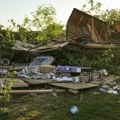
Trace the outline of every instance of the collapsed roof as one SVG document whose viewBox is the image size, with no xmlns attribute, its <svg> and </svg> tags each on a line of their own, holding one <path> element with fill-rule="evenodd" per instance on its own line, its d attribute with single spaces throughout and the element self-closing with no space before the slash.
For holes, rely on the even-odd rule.
<svg viewBox="0 0 120 120">
<path fill-rule="evenodd" d="M 52 41 L 49 43 L 45 45 L 37 46 L 36 44 L 36 46 L 32 44 L 26 43 L 22 43 L 21 41 L 17 41 L 17 39 L 13 47 L 11 48 L 14 50 L 22 51 L 31 52 L 36 52 L 41 53 L 49 51 L 58 50 L 65 46 L 69 44 L 71 42 L 62 41 L 58 41 L 56 42 Z"/>
<path fill-rule="evenodd" d="M 74 39 L 84 39 L 82 38 L 89 40 L 87 39 L 92 40 L 97 42 L 98 41 L 106 41 L 107 39 L 107 28 L 106 24 L 102 21 L 96 18 L 81 11 L 75 8 L 74 8 L 68 20 L 67 25 L 66 31 L 67 39 L 67 40 Z"/>
</svg>

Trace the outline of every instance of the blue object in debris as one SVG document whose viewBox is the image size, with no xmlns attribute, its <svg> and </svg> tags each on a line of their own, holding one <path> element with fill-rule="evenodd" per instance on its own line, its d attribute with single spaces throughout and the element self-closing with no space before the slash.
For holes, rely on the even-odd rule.
<svg viewBox="0 0 120 120">
<path fill-rule="evenodd" d="M 99 91 L 101 92 L 105 92 L 107 91 L 103 88 L 99 88 Z"/>
<path fill-rule="evenodd" d="M 66 72 L 79 73 L 81 72 L 81 68 L 80 67 L 70 66 L 58 66 L 57 65 L 56 70 Z"/>
</svg>

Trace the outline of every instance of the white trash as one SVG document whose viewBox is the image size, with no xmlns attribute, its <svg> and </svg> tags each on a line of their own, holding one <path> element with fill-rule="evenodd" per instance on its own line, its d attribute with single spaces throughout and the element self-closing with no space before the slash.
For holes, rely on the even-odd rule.
<svg viewBox="0 0 120 120">
<path fill-rule="evenodd" d="M 71 107 L 70 110 L 71 113 L 74 114 L 78 113 L 79 111 L 78 107 L 74 105 L 74 106 Z"/>
<path fill-rule="evenodd" d="M 108 93 L 113 94 L 117 94 L 119 93 L 115 90 L 111 89 L 106 92 Z"/>
</svg>

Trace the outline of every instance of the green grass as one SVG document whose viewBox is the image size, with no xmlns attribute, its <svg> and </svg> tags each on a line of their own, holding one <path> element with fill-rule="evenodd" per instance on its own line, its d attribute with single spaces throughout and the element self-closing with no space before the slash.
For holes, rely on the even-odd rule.
<svg viewBox="0 0 120 120">
<path fill-rule="evenodd" d="M 94 90 L 95 91 L 98 91 L 98 88 L 94 89 L 91 89 L 82 91 L 81 90 L 79 94 L 75 95 L 73 95 L 67 92 L 65 93 L 58 93 L 56 97 L 51 95 L 52 94 L 38 94 L 40 95 L 35 94 L 19 96 L 12 96 L 11 103 L 8 104 L 9 112 L 5 113 L 0 113 L 0 120 L 120 120 L 120 94 L 116 95 L 109 94 L 105 93 L 101 93 L 98 95 L 93 95 Z M 70 108 L 74 105 L 76 105 L 79 109 L 80 110 L 79 113 L 75 114 L 71 114 L 70 112 Z M 80 100 L 81 96 L 82 94 L 82 100 Z"/>
</svg>

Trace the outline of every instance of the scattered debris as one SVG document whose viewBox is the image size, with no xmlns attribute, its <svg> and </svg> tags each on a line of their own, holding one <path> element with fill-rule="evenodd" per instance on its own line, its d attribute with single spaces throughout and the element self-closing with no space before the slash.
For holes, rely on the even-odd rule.
<svg viewBox="0 0 120 120">
<path fill-rule="evenodd" d="M 57 93 L 55 92 L 50 93 L 53 95 L 51 96 L 57 97 Z"/>
<path fill-rule="evenodd" d="M 81 72 L 81 68 L 80 67 L 68 66 L 58 66 L 57 65 L 56 70 L 64 72 L 69 72 L 76 73 L 80 73 Z"/>
<path fill-rule="evenodd" d="M 80 97 L 80 103 L 82 101 L 83 97 L 82 93 Z"/>
<path fill-rule="evenodd" d="M 44 73 L 49 73 L 54 72 L 55 68 L 55 66 L 49 65 L 40 65 L 40 67 L 38 69 L 39 72 Z"/>
<path fill-rule="evenodd" d="M 80 92 L 77 90 L 71 89 L 68 90 L 70 93 L 77 94 Z"/>
<path fill-rule="evenodd" d="M 106 88 L 104 89 L 111 87 L 107 85 L 103 85 L 102 88 Z"/>
<path fill-rule="evenodd" d="M 76 94 L 82 89 L 86 89 L 96 87 L 100 84 L 102 83 L 103 85 L 100 89 L 99 87 L 99 92 L 105 92 L 114 94 L 118 94 L 117 90 L 120 90 L 120 85 L 113 81 L 116 80 L 114 79 L 120 78 L 118 75 L 117 77 L 109 75 L 107 69 L 104 68 L 100 70 L 94 70 L 90 67 L 70 66 L 64 65 L 66 66 L 59 65 L 56 67 L 52 65 L 56 59 L 52 56 L 37 56 L 36 58 L 27 65 L 25 66 L 9 67 L 9 69 L 5 68 L 0 68 L 0 85 L 2 88 L 5 87 L 5 82 L 10 82 L 8 81 L 13 80 L 15 81 L 12 87 L 13 88 L 28 88 L 35 85 L 48 85 L 48 87 L 64 88 L 66 89 L 58 90 L 54 91 L 53 89 L 30 90 L 25 90 L 11 91 L 8 93 L 15 94 L 37 93 L 51 93 L 54 95 L 52 96 L 57 96 L 56 92 L 65 92 L 66 90 L 74 94 Z M 11 48 L 14 50 L 24 51 L 27 53 L 38 53 L 49 52 L 55 50 L 59 50 L 69 44 L 72 45 L 77 45 L 78 47 L 85 48 L 109 49 L 114 49 L 119 48 L 119 45 L 115 43 L 110 44 L 112 43 L 107 39 L 107 28 L 106 24 L 102 21 L 94 17 L 74 8 L 72 13 L 68 21 L 67 26 L 67 37 L 66 35 L 67 40 L 65 41 L 51 41 L 47 43 L 45 44 L 47 45 L 41 44 L 43 45 L 33 45 L 28 43 L 24 43 L 20 41 L 16 41 L 14 46 Z M 76 106 L 72 106 L 69 111 L 73 114 L 74 114 L 80 111 L 79 110 Z M 13 76 L 13 78 L 5 78 L 7 72 L 11 72 Z M 4 62 L 4 66 L 9 64 L 9 60 L 8 59 L 4 59 L 3 64 Z M 94 96 L 100 93 L 94 92 Z M 80 100 L 81 101 L 82 99 L 82 94 Z M 5 81 L 2 80 L 4 77 Z M 1 90 L 0 93 L 1 95 Z"/>
<path fill-rule="evenodd" d="M 25 51 L 31 53 L 41 53 L 51 51 L 58 50 L 69 44 L 71 42 L 62 41 L 61 43 L 60 41 L 56 42 L 57 41 L 53 42 L 52 40 L 52 42 L 45 45 L 42 45 L 36 46 L 32 44 L 26 43 L 22 43 L 24 42 L 18 41 L 16 40 L 15 44 L 12 48 L 12 50 L 21 51 Z"/>
<path fill-rule="evenodd" d="M 75 114 L 79 112 L 79 110 L 77 106 L 73 105 L 70 109 L 70 112 L 73 114 Z"/>
<path fill-rule="evenodd" d="M 7 69 L 0 69 L 0 75 L 5 75 L 9 72 L 8 71 Z"/>
<path fill-rule="evenodd" d="M 116 79 L 120 78 L 120 76 L 112 75 L 108 75 L 110 76 L 106 76 L 102 78 L 102 82 L 103 84 L 107 84 L 112 85 L 117 83 L 113 81 L 118 80 Z"/>
<path fill-rule="evenodd" d="M 111 89 L 106 92 L 108 93 L 113 94 L 117 94 L 119 93 L 115 90 Z"/>
<path fill-rule="evenodd" d="M 76 82 L 80 82 L 80 76 L 75 76 L 77 77 L 73 77 L 73 81 Z"/>
<path fill-rule="evenodd" d="M 117 85 L 113 87 L 113 89 L 118 90 L 120 90 L 120 85 Z"/>
<path fill-rule="evenodd" d="M 92 87 L 97 87 L 99 83 L 104 83 L 102 87 L 103 88 L 99 88 L 99 92 L 106 92 L 116 94 L 115 90 L 120 90 L 120 85 L 119 85 L 115 82 L 113 82 L 114 78 L 116 78 L 117 77 L 112 77 L 112 81 L 111 79 L 110 81 L 111 77 L 108 76 L 108 73 L 106 69 L 98 70 L 91 70 L 91 68 L 74 66 L 60 66 L 60 65 L 56 67 L 52 65 L 55 59 L 51 56 L 38 56 L 27 66 L 18 67 L 13 69 L 0 69 L 0 75 L 4 75 L 10 72 L 14 75 L 14 76 L 10 78 L 6 78 L 6 82 L 12 80 L 16 81 L 13 84 L 12 88 L 28 88 L 34 85 L 41 85 L 41 86 L 45 85 L 49 86 L 47 88 L 64 88 L 68 91 L 74 94 L 80 93 L 79 92 L 79 90 L 83 89 L 94 88 Z M 24 91 L 20 91 L 20 93 L 26 93 L 33 92 L 37 93 L 46 92 L 50 92 L 56 96 L 56 92 L 52 92 L 52 90 L 53 89 L 49 90 L 46 89 L 42 91 L 38 90 L 28 91 L 29 90 Z M 0 83 L 1 87 L 5 87 L 4 82 L 1 80 L 5 77 L 4 76 L 0 76 L 2 77 L 0 81 Z M 113 90 L 111 92 L 111 86 L 113 86 Z M 13 93 L 15 92 L 10 91 Z M 22 70 L 20 69 L 23 68 Z"/>
<path fill-rule="evenodd" d="M 106 77 L 108 74 L 108 73 L 106 69 L 102 69 L 104 70 L 100 70 L 101 74 L 105 75 Z"/>
<path fill-rule="evenodd" d="M 103 88 L 99 88 L 99 91 L 101 92 L 105 92 L 107 91 Z"/>
<path fill-rule="evenodd" d="M 29 66 L 36 66 L 34 67 L 41 65 L 49 65 L 53 63 L 54 62 L 54 58 L 51 56 L 39 56 L 37 57 L 31 62 Z"/>
<path fill-rule="evenodd" d="M 97 92 L 93 92 L 94 97 L 95 95 L 99 95 L 101 93 Z"/>
<path fill-rule="evenodd" d="M 113 81 L 108 83 L 110 85 L 116 85 L 117 83 Z"/>
<path fill-rule="evenodd" d="M 6 87 L 5 86 L 3 82 L 3 80 L 0 80 L 0 87 L 2 88 Z"/>
</svg>

